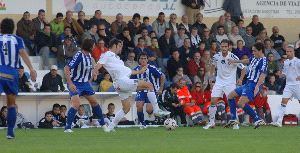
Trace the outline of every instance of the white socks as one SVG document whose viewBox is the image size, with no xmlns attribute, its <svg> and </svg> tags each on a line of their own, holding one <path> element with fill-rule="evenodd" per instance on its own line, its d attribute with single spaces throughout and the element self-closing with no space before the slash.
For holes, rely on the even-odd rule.
<svg viewBox="0 0 300 153">
<path fill-rule="evenodd" d="M 116 113 L 115 117 L 112 121 L 110 125 L 110 128 L 114 128 L 114 126 L 118 125 L 118 124 L 122 118 L 126 115 L 124 111 L 123 110 L 122 108 L 118 113 Z"/>
<path fill-rule="evenodd" d="M 154 92 L 152 91 L 148 91 L 147 94 L 148 99 L 153 106 L 153 113 L 157 114 L 156 113 L 158 112 L 159 108 L 157 101 L 157 98 Z"/>
<path fill-rule="evenodd" d="M 209 107 L 209 113 L 208 111 L 209 118 L 209 122 L 213 124 L 215 124 L 215 117 L 217 109 L 216 105 L 212 105 L 210 106 Z"/>
<path fill-rule="evenodd" d="M 286 105 L 285 104 L 281 104 L 278 110 L 278 117 L 277 122 L 281 124 L 282 124 L 283 117 L 286 111 Z"/>
</svg>

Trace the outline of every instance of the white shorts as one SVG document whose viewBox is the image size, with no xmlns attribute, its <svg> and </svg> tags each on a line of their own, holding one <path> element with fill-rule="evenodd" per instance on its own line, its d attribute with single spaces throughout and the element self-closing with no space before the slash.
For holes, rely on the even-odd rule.
<svg viewBox="0 0 300 153">
<path fill-rule="evenodd" d="M 220 97 L 222 98 L 225 92 L 226 97 L 227 96 L 228 98 L 229 93 L 235 90 L 236 89 L 236 85 L 235 84 L 229 85 L 223 85 L 215 84 L 213 87 L 211 95 L 211 97 Z"/>
<path fill-rule="evenodd" d="M 132 92 L 135 92 L 137 88 L 138 82 L 138 80 L 136 79 L 123 78 L 119 79 L 113 83 L 114 89 L 115 87 L 116 92 L 118 92 L 119 96 L 122 99 L 120 100 L 124 100 L 130 97 L 131 95 L 132 97 Z"/>
<path fill-rule="evenodd" d="M 299 100 L 300 100 L 300 85 L 286 85 L 284 89 L 282 97 L 285 98 L 290 98 L 294 97 Z"/>
</svg>

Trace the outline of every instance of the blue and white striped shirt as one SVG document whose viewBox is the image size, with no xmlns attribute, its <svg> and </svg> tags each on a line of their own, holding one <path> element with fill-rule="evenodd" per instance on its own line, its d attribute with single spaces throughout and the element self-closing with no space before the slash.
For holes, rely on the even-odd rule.
<svg viewBox="0 0 300 153">
<path fill-rule="evenodd" d="M 73 58 L 69 63 L 68 65 L 71 69 L 71 80 L 75 82 L 87 82 L 90 80 L 92 72 L 93 67 L 92 62 L 92 58 L 90 53 L 87 55 L 85 55 L 82 51 L 78 51 L 73 57 Z"/>
<path fill-rule="evenodd" d="M 250 58 L 250 63 L 248 67 L 247 68 L 247 77 L 248 81 L 255 83 L 257 83 L 261 74 L 263 73 L 267 73 L 267 68 L 268 64 L 267 63 L 267 59 L 266 57 L 258 58 L 252 57 L 254 58 Z"/>
<path fill-rule="evenodd" d="M 20 49 L 24 49 L 25 47 L 23 40 L 23 39 L 17 36 L 10 34 L 6 34 L 2 35 L 1 33 L 0 38 L 0 65 L 3 66 L 7 66 L 12 68 L 17 69 L 20 67 L 20 60 L 19 53 Z"/>
<path fill-rule="evenodd" d="M 157 92 L 160 88 L 160 77 L 162 76 L 162 72 L 158 70 L 155 66 L 151 65 L 148 64 L 147 69 L 143 74 L 132 75 L 131 78 L 132 79 L 136 79 L 143 80 L 147 82 L 151 82 L 152 83 L 154 87 L 154 91 Z M 133 69 L 136 70 L 140 70 L 142 68 L 140 65 Z"/>
</svg>

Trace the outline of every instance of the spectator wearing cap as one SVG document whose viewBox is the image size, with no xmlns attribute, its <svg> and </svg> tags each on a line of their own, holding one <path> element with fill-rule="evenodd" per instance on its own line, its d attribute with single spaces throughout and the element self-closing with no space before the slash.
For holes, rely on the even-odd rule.
<svg viewBox="0 0 300 153">
<path fill-rule="evenodd" d="M 72 59 L 72 58 L 80 48 L 76 47 L 73 42 L 72 37 L 66 36 L 64 40 L 63 44 L 59 45 L 58 48 L 57 54 L 58 66 L 59 68 L 63 68 L 65 65 L 65 64 L 69 63 Z"/>
<path fill-rule="evenodd" d="M 157 19 L 152 23 L 153 30 L 156 32 L 158 38 L 159 38 L 164 35 L 166 29 L 171 27 L 169 27 L 169 23 L 165 20 L 165 14 L 162 12 L 160 12 Z"/>
<path fill-rule="evenodd" d="M 191 23 L 190 25 L 188 21 L 189 19 L 187 15 L 183 15 L 181 19 L 181 24 L 180 22 L 179 27 L 184 27 L 185 31 L 186 29 L 186 34 L 190 36 L 190 32 L 192 28 L 192 27 Z"/>
<path fill-rule="evenodd" d="M 136 13 L 135 13 L 132 18 L 133 19 L 128 22 L 127 27 L 129 28 L 130 34 L 132 38 L 137 34 L 139 33 L 142 27 L 141 25 L 140 18 L 141 18 L 140 14 Z"/>
<path fill-rule="evenodd" d="M 279 34 L 279 30 L 278 26 L 274 26 L 273 28 L 272 26 L 272 33 L 273 33 L 270 38 L 274 43 L 274 49 L 276 49 L 276 50 L 280 48 L 281 48 L 282 45 L 285 40 L 285 38 L 281 35 Z"/>
<path fill-rule="evenodd" d="M 112 21 L 111 28 L 111 32 L 113 36 L 117 36 L 115 35 L 122 33 L 123 30 L 126 26 L 127 28 L 127 25 L 125 21 L 123 21 L 123 15 L 120 13 L 119 12 L 116 16 L 116 19 L 113 23 Z"/>
<path fill-rule="evenodd" d="M 174 35 L 175 43 L 176 43 L 176 47 L 179 48 L 183 46 L 184 44 L 184 40 L 188 38 L 189 38 L 188 35 L 185 34 L 185 30 L 186 31 L 184 27 L 178 27 L 177 33 Z"/>
<path fill-rule="evenodd" d="M 151 24 L 150 25 L 150 21 L 149 17 L 145 16 L 144 18 L 143 16 L 143 22 L 141 26 L 143 27 L 141 28 L 145 28 L 148 30 L 148 34 L 149 33 L 153 31 L 153 28 Z"/>
<path fill-rule="evenodd" d="M 59 13 L 56 14 L 56 18 L 51 21 L 50 24 L 51 30 L 53 34 L 54 32 L 55 36 L 57 36 L 63 33 L 64 31 L 63 15 L 63 14 L 59 12 Z"/>
<path fill-rule="evenodd" d="M 188 17 L 189 20 L 187 21 L 191 24 L 192 24 L 195 22 L 196 14 L 200 12 L 200 8 L 201 10 L 205 5 L 204 0 L 182 0 L 182 4 L 186 6 L 186 13 Z"/>
<path fill-rule="evenodd" d="M 90 39 L 94 41 L 95 45 L 98 41 L 99 39 L 99 37 L 97 33 L 97 26 L 95 25 L 91 25 L 89 30 L 83 33 L 83 35 L 81 37 L 81 42 L 82 42 L 86 39 Z"/>
<path fill-rule="evenodd" d="M 83 11 L 79 11 L 78 13 L 78 17 L 77 22 L 81 27 L 84 31 L 86 31 L 90 29 L 90 25 L 89 20 L 85 18 L 85 12 Z"/>
<path fill-rule="evenodd" d="M 45 10 L 41 9 L 38 11 L 38 16 L 36 18 L 32 19 L 33 25 L 34 23 L 35 33 L 37 33 L 44 29 L 44 25 L 49 23 L 48 22 L 46 19 L 45 14 Z"/>
<path fill-rule="evenodd" d="M 104 24 L 106 29 L 104 30 L 107 32 L 111 31 L 109 30 L 111 27 L 110 23 L 105 19 L 102 17 L 102 11 L 100 10 L 96 10 L 94 13 L 94 15 L 90 20 L 89 24 L 91 25 L 95 25 L 99 26 L 100 24 Z"/>
<path fill-rule="evenodd" d="M 18 70 L 19 74 L 19 92 L 30 92 L 30 90 L 29 86 L 30 82 L 29 82 L 27 77 L 24 72 L 24 67 L 22 66 L 20 66 Z"/>
<path fill-rule="evenodd" d="M 92 54 L 92 56 L 94 59 L 96 63 L 100 58 L 101 54 L 102 54 L 109 50 L 106 46 L 105 48 L 105 43 L 103 39 L 98 39 L 98 41 L 93 49 Z"/>
<path fill-rule="evenodd" d="M 56 65 L 52 65 L 49 73 L 46 74 L 43 78 L 42 85 L 40 89 L 43 92 L 53 92 L 64 91 L 65 89 L 64 85 L 63 84 L 62 77 L 58 74 L 57 73 L 58 67 Z"/>
<path fill-rule="evenodd" d="M 172 31 L 173 34 L 176 34 L 177 32 L 177 30 L 179 26 L 177 22 L 177 15 L 175 13 L 171 13 L 173 14 L 170 14 L 169 21 L 169 27 Z"/>
<path fill-rule="evenodd" d="M 137 46 L 138 44 L 138 40 L 139 38 L 143 38 L 145 40 L 145 44 L 146 46 L 150 46 L 151 44 L 151 39 L 148 35 L 148 29 L 147 31 L 146 27 L 143 27 L 141 30 L 141 34 L 136 34 L 138 35 L 134 36 L 134 45 Z"/>
<path fill-rule="evenodd" d="M 253 15 L 252 20 L 253 21 L 249 24 L 250 28 L 251 26 L 253 31 L 252 35 L 255 37 L 264 29 L 264 25 L 260 22 L 259 23 L 259 19 L 258 15 Z"/>
<path fill-rule="evenodd" d="M 73 12 L 71 11 L 67 11 L 66 14 L 66 16 L 64 20 L 63 20 L 65 28 L 67 26 L 71 27 L 71 32 L 73 36 L 80 38 L 80 37 L 84 32 L 83 28 L 78 24 L 77 20 L 73 18 Z"/>
<path fill-rule="evenodd" d="M 255 43 L 256 39 L 252 34 L 252 28 L 251 26 L 247 26 L 246 29 L 246 34 L 243 36 L 242 36 L 245 43 L 245 47 L 249 49 L 252 49 L 252 47 Z"/>
<path fill-rule="evenodd" d="M 198 31 L 198 35 L 202 36 L 203 34 L 204 29 L 208 27 L 205 25 L 207 24 L 203 23 L 203 14 L 199 12 L 199 13 L 196 14 L 196 20 L 194 24 L 193 23 L 193 27 L 196 27 Z"/>
</svg>

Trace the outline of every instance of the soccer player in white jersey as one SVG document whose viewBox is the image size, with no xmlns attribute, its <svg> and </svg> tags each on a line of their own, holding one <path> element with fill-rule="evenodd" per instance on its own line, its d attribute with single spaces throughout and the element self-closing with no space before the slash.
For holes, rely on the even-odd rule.
<svg viewBox="0 0 300 153">
<path fill-rule="evenodd" d="M 216 105 L 219 98 L 222 98 L 224 94 L 228 97 L 229 93 L 235 89 L 236 88 L 236 84 L 241 85 L 242 85 L 242 81 L 245 75 L 246 70 L 243 64 L 242 63 L 232 64 L 228 62 L 231 60 L 239 60 L 239 58 L 235 55 L 233 53 L 229 52 L 229 41 L 227 40 L 222 40 L 221 45 L 221 52 L 218 53 L 213 56 L 213 61 L 212 65 L 213 65 L 210 71 L 211 78 L 212 76 L 213 78 L 215 74 L 215 70 L 217 67 L 217 75 L 215 84 L 212 90 L 211 99 L 211 105 L 209 108 L 209 123 L 205 126 L 202 128 L 206 129 L 213 128 L 215 125 L 215 117 L 217 109 Z M 238 68 L 242 69 L 240 78 L 236 81 L 236 74 L 237 68 Z M 237 123 L 234 128 L 238 128 L 238 127 Z"/>
<path fill-rule="evenodd" d="M 281 104 L 277 113 L 277 121 L 273 123 L 273 125 L 278 127 L 282 127 L 282 123 L 283 117 L 286 111 L 286 106 L 290 98 L 294 97 L 298 99 L 298 100 L 300 104 L 300 59 L 299 59 L 296 57 L 295 56 L 294 45 L 291 44 L 287 46 L 286 52 L 287 56 L 287 60 L 284 61 L 283 74 L 284 75 L 286 76 L 286 85 L 283 92 Z"/>
<path fill-rule="evenodd" d="M 24 44 L 23 39 L 13 34 L 14 30 L 14 23 L 12 19 L 6 18 L 1 21 L 0 30 L 1 28 L 0 41 L 0 96 L 3 91 L 6 95 L 7 109 L 7 139 L 11 139 L 15 138 L 14 132 L 14 128 L 16 120 L 16 96 L 18 93 L 18 79 L 19 81 L 18 69 L 20 66 L 20 56 L 28 67 L 30 71 L 31 80 L 36 81 L 36 72 L 33 68 L 27 53 L 25 49 L 25 45 Z"/>
<path fill-rule="evenodd" d="M 153 110 L 154 114 L 167 115 L 168 113 L 161 110 L 158 105 L 156 96 L 154 91 L 153 86 L 150 82 L 148 82 L 141 80 L 131 79 L 129 78 L 131 75 L 142 74 L 146 71 L 147 67 L 144 67 L 138 71 L 132 70 L 124 65 L 124 63 L 117 54 L 120 54 L 122 47 L 122 41 L 116 39 L 112 39 L 109 44 L 110 50 L 101 55 L 99 60 L 94 69 L 94 77 L 97 76 L 101 67 L 104 67 L 112 77 L 114 87 L 118 93 L 122 103 L 123 108 L 118 112 L 116 113 L 115 117 L 109 126 L 108 131 L 106 132 L 111 132 L 114 128 L 119 122 L 130 110 L 132 99 L 132 92 L 142 90 L 148 90 L 147 95 L 149 100 L 153 106 Z"/>
<path fill-rule="evenodd" d="M 71 128 L 73 122 L 76 114 L 80 106 L 80 96 L 85 97 L 89 102 L 92 108 L 93 115 L 94 115 L 99 119 L 99 123 L 106 132 L 107 126 L 104 121 L 102 110 L 100 106 L 97 102 L 94 91 L 89 82 L 91 79 L 93 66 L 91 53 L 93 49 L 94 45 L 94 41 L 91 39 L 85 39 L 82 44 L 82 50 L 77 52 L 73 57 L 73 59 L 65 66 L 64 71 L 69 91 L 69 94 L 71 98 L 71 105 L 72 105 L 68 111 L 67 121 L 64 132 L 69 133 L 73 132 Z"/>
</svg>

